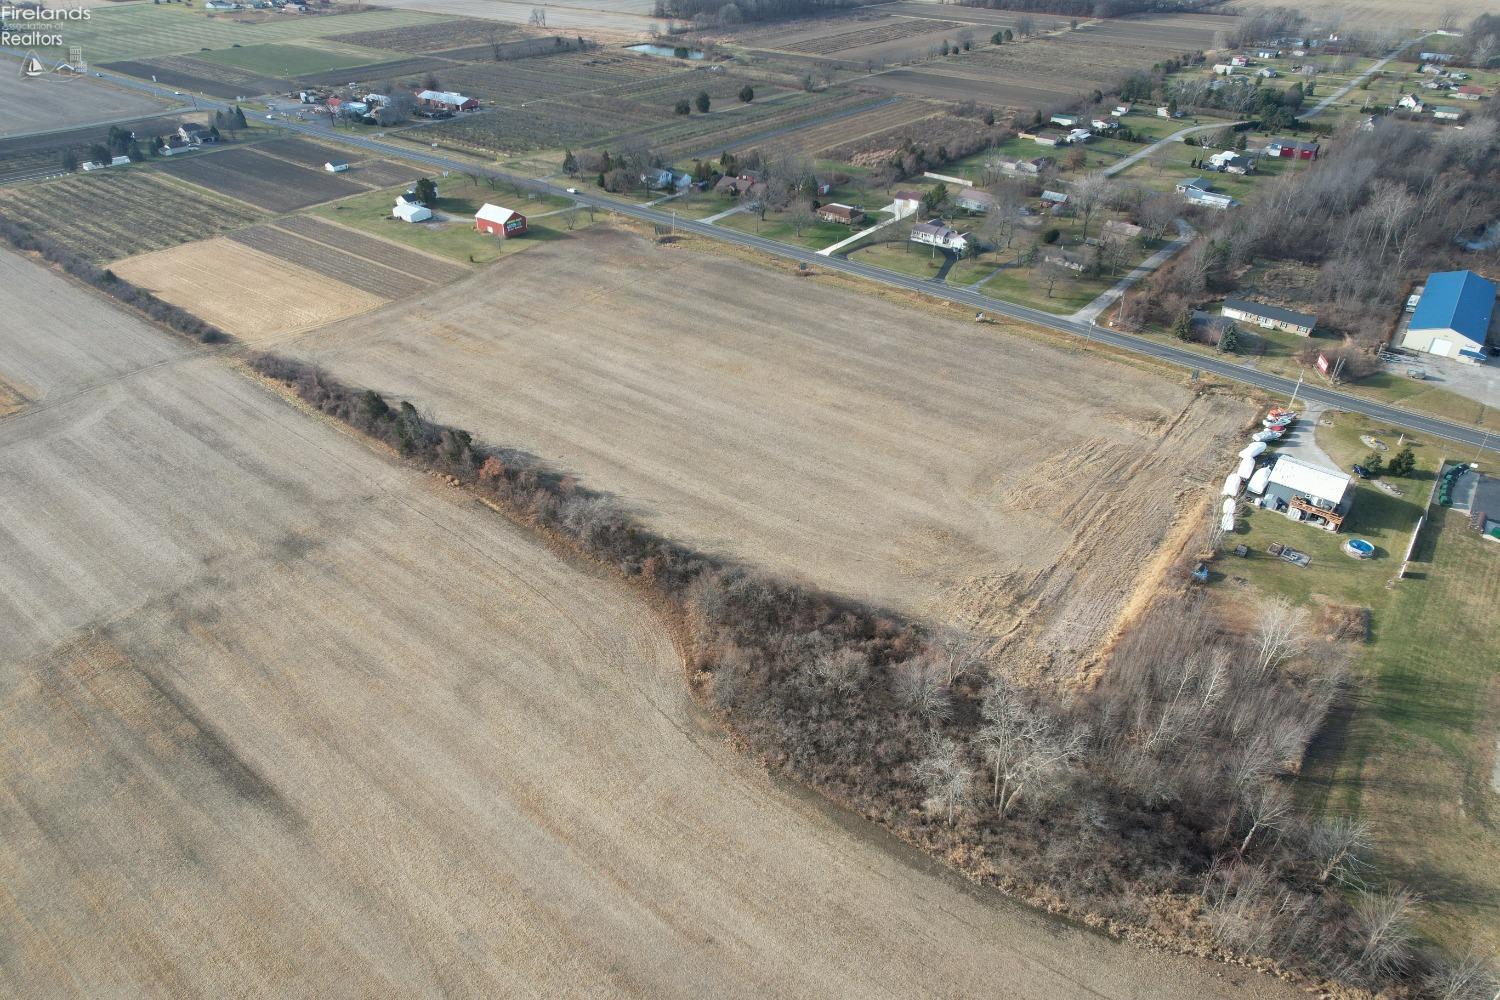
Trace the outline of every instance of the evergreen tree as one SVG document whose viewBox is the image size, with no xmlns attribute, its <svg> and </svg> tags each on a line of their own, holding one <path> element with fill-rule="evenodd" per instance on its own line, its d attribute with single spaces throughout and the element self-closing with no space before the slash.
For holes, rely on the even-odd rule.
<svg viewBox="0 0 1500 1000">
<path fill-rule="evenodd" d="M 1406 477 L 1411 475 L 1415 468 L 1415 456 L 1409 444 L 1402 447 L 1386 466 L 1386 471 L 1393 476 Z"/>
<path fill-rule="evenodd" d="M 1193 326 L 1191 312 L 1184 310 L 1178 314 L 1173 323 L 1171 330 L 1173 336 L 1182 341 L 1191 341 L 1193 336 Z"/>
</svg>

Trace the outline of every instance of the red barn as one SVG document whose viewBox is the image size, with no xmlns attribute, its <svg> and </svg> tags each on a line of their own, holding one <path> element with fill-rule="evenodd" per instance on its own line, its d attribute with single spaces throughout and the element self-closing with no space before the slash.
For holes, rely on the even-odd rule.
<svg viewBox="0 0 1500 1000">
<path fill-rule="evenodd" d="M 1306 142 L 1297 140 L 1277 139 L 1267 143 L 1266 150 L 1269 155 L 1280 157 L 1312 160 L 1318 158 L 1320 147 L 1317 142 Z"/>
<path fill-rule="evenodd" d="M 486 202 L 475 214 L 475 231 L 505 238 L 523 235 L 527 232 L 527 219 L 518 212 Z"/>
</svg>

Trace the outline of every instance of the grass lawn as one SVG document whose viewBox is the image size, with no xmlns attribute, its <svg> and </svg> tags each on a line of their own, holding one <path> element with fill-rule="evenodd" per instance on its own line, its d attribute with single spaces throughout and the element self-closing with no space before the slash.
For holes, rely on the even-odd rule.
<svg viewBox="0 0 1500 1000">
<path fill-rule="evenodd" d="M 1046 287 L 1035 282 L 1031 268 L 1005 268 L 997 273 L 978 290 L 985 294 L 1052 313 L 1063 315 L 1070 314 L 1087 305 L 1112 284 L 1114 280 L 1083 277 L 1059 278 L 1049 296 Z"/>
<path fill-rule="evenodd" d="M 878 215 L 868 223 L 853 227 L 817 220 L 803 228 L 800 236 L 795 233 L 790 222 L 786 221 L 785 213 L 768 213 L 766 219 L 762 221 L 754 212 L 743 212 L 723 218 L 716 225 L 754 234 L 804 248 L 818 250 L 836 243 L 887 217 Z"/>
<path fill-rule="evenodd" d="M 848 259 L 921 278 L 932 278 L 937 274 L 943 262 L 943 255 L 927 247 L 901 240 L 892 242 L 882 242 L 859 248 L 847 255 Z"/>
<path fill-rule="evenodd" d="M 339 14 L 301 15 L 275 15 L 244 23 L 233 14 L 214 14 L 180 4 L 132 4 L 116 6 L 106 5 L 92 7 L 88 21 L 69 21 L 63 34 L 65 45 L 80 45 L 86 58 L 93 63 L 181 54 L 198 55 L 202 49 L 225 49 L 236 43 L 247 45 L 321 37 L 352 32 L 404 27 L 417 24 L 451 20 L 451 18 L 395 9 L 372 9 Z M 55 47 L 50 53 L 63 58 L 67 52 Z"/>
<path fill-rule="evenodd" d="M 1223 556 L 1215 568 L 1221 598 L 1242 606 L 1249 592 L 1289 598 L 1315 612 L 1328 605 L 1369 608 L 1372 632 L 1353 664 L 1352 709 L 1336 714 L 1314 744 L 1299 781 L 1299 802 L 1311 811 L 1359 817 L 1370 823 L 1376 835 L 1376 874 L 1414 887 L 1425 898 L 1424 932 L 1451 950 L 1460 952 L 1471 939 L 1490 951 L 1500 943 L 1500 841 L 1494 834 L 1500 811 L 1490 783 L 1500 714 L 1500 632 L 1493 624 L 1494 609 L 1500 606 L 1500 547 L 1470 530 L 1465 515 L 1437 510 L 1418 542 L 1410 578 L 1391 584 L 1447 446 L 1410 437 L 1419 466 L 1411 478 L 1390 480 L 1405 493 L 1399 498 L 1361 481 L 1345 532 L 1336 536 L 1266 511 L 1252 511 L 1230 542 L 1248 545 L 1250 557 Z M 1317 428 L 1319 445 L 1343 468 L 1369 453 L 1361 434 L 1376 436 L 1394 451 L 1402 432 L 1355 414 L 1334 414 L 1331 425 Z M 1313 557 L 1310 566 L 1300 569 L 1265 553 L 1272 540 L 1291 545 Z M 1342 541 L 1352 535 L 1368 539 L 1378 547 L 1375 559 L 1355 561 L 1341 552 Z"/>
<path fill-rule="evenodd" d="M 355 196 L 311 209 L 313 214 L 464 263 L 484 264 L 537 243 L 566 237 L 568 229 L 565 215 L 555 215 L 538 220 L 534 217 L 549 210 L 558 199 L 540 198 L 533 202 L 512 199 L 508 191 L 491 191 L 487 185 L 476 186 L 450 177 L 439 182 L 440 195 L 435 211 L 454 218 L 450 222 L 409 224 L 393 218 L 390 211 L 400 187 Z M 486 200 L 517 208 L 528 217 L 528 232 L 524 237 L 502 240 L 473 231 L 472 215 Z M 577 229 L 590 224 L 588 212 L 580 209 L 573 223 Z"/>
<path fill-rule="evenodd" d="M 275 77 L 294 77 L 390 60 L 392 54 L 384 51 L 322 41 L 315 44 L 287 43 L 265 43 L 197 53 L 196 58 Z"/>
</svg>

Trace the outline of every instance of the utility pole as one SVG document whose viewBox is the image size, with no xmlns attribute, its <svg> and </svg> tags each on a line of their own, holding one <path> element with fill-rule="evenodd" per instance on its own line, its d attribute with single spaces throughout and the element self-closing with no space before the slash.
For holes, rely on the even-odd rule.
<svg viewBox="0 0 1500 1000">
<path fill-rule="evenodd" d="M 1289 408 L 1294 405 L 1301 386 L 1303 382 L 1303 375 L 1299 373 L 1299 377 L 1289 402 Z"/>
</svg>

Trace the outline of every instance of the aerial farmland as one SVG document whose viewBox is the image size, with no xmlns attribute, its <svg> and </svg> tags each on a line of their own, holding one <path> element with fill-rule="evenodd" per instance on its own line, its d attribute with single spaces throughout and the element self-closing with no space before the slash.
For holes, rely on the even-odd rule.
<svg viewBox="0 0 1500 1000">
<path fill-rule="evenodd" d="M 0 994 L 22 996 L 1017 997 L 1492 1000 L 1500 986 L 1499 894 L 1500 608 L 1500 394 L 1500 18 L 1380 0 L 1319 7 L 1243 0 L 987 0 L 986 4 L 588 0 L 557 7 L 506 0 L 83 2 L 55 42 L 6 54 L 0 172 Z"/>
</svg>

